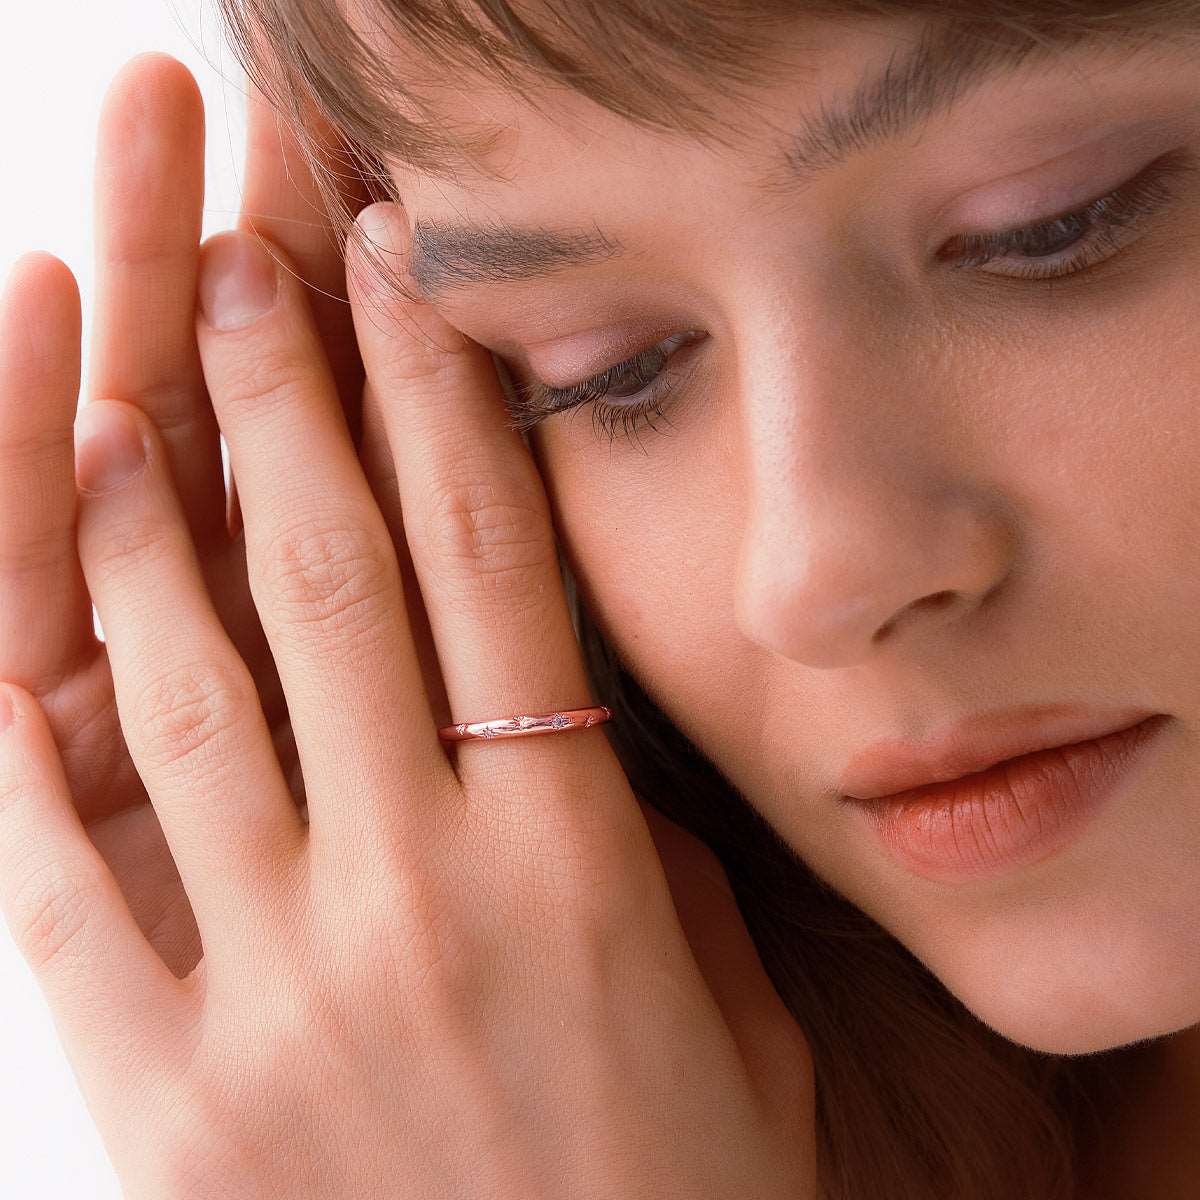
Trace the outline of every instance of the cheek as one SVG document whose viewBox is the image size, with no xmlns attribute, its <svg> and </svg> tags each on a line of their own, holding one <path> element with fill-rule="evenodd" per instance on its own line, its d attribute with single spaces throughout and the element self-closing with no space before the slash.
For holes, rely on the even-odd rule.
<svg viewBox="0 0 1200 1200">
<path fill-rule="evenodd" d="M 1001 387 L 1017 415 L 1000 443 L 1011 465 L 1004 469 L 1008 495 L 1018 504 L 1032 564 L 1043 576 L 1038 589 L 1059 595 L 1056 612 L 1076 615 L 1092 644 L 1097 682 L 1120 693 L 1146 679 L 1162 705 L 1172 701 L 1192 712 L 1197 707 L 1194 680 L 1200 678 L 1200 633 L 1194 617 L 1200 592 L 1200 476 L 1194 465 L 1200 434 L 1200 297 L 1191 279 L 1200 263 L 1186 273 L 1179 269 L 1130 298 L 1131 291 L 1075 321 L 1051 321 L 1048 326 L 1056 335 L 1026 342 L 1024 365 L 1015 354 Z"/>
<path fill-rule="evenodd" d="M 680 410 L 667 434 L 645 429 L 637 433 L 642 449 L 619 432 L 610 447 L 606 434 L 594 435 L 586 411 L 542 424 L 534 438 L 535 454 L 546 486 L 559 535 L 584 598 L 598 626 L 649 692 L 671 714 L 693 710 L 709 684 L 708 672 L 719 671 L 736 644 L 731 586 L 739 536 L 743 489 L 733 454 L 714 454 L 712 437 L 688 423 L 688 414 Z"/>
</svg>

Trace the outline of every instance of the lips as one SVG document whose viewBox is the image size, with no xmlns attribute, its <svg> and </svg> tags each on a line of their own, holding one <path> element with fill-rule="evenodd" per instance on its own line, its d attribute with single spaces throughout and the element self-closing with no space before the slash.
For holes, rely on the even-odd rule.
<svg viewBox="0 0 1200 1200">
<path fill-rule="evenodd" d="M 1131 784 L 1164 745 L 1163 736 L 1174 720 L 1160 713 L 1104 736 L 1012 757 L 979 772 L 865 800 L 842 798 L 863 830 L 877 839 L 884 852 L 898 865 L 925 879 L 941 883 L 967 882 L 1046 860 L 1082 834 L 1099 813 Z"/>
<path fill-rule="evenodd" d="M 852 758 L 838 783 L 842 799 L 859 800 L 885 799 L 923 787 L 954 780 L 986 770 L 1008 760 L 1051 748 L 1091 741 L 1136 725 L 1155 715 L 1154 709 L 1099 709 L 1067 705 L 1032 705 L 980 715 L 957 725 L 934 739 L 918 744 L 895 739 L 877 742 Z"/>
</svg>

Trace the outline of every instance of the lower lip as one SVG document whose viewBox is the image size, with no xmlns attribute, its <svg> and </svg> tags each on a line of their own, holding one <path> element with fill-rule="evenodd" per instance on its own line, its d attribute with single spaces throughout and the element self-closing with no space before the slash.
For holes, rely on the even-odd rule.
<svg viewBox="0 0 1200 1200">
<path fill-rule="evenodd" d="M 1049 749 L 1010 759 L 983 772 L 881 798 L 847 801 L 862 813 L 890 856 L 915 873 L 932 880 L 953 882 L 988 875 L 1043 859 L 1075 838 L 1112 793 L 1171 717 L 1160 713 L 1135 726 L 1093 740 Z"/>
</svg>

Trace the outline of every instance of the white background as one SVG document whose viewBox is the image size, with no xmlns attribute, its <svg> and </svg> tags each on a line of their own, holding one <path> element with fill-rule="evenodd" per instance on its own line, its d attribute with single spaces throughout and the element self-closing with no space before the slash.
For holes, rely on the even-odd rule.
<svg viewBox="0 0 1200 1200">
<path fill-rule="evenodd" d="M 96 124 L 103 94 L 120 65 L 141 51 L 162 50 L 187 63 L 205 96 L 208 150 L 204 235 L 234 226 L 239 206 L 245 119 L 244 78 L 224 44 L 214 0 L 8 0 L 0 8 L 0 278 L 26 250 L 51 251 L 73 270 L 83 299 L 85 382 L 93 284 L 91 200 Z M 122 1200 L 120 1189 L 59 1042 L 48 1009 L 30 971 L 0 921 L 0 1197 L 27 1200 Z"/>
</svg>

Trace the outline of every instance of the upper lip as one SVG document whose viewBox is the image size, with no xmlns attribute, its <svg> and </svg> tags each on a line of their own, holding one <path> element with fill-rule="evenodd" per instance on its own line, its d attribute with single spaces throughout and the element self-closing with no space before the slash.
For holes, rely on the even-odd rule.
<svg viewBox="0 0 1200 1200">
<path fill-rule="evenodd" d="M 1063 704 L 1041 704 L 984 713 L 958 723 L 930 739 L 919 743 L 890 738 L 874 743 L 852 756 L 839 781 L 840 796 L 849 799 L 876 799 L 979 772 L 1011 758 L 1050 748 L 1091 740 L 1141 723 L 1155 714 L 1153 710 L 1102 709 Z"/>
</svg>

